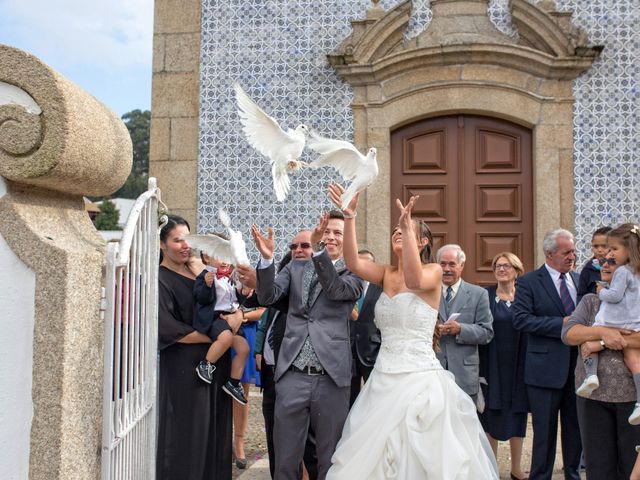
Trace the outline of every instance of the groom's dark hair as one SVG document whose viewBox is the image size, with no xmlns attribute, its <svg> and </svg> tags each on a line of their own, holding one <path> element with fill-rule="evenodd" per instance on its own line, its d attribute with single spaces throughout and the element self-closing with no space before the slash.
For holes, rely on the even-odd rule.
<svg viewBox="0 0 640 480">
<path fill-rule="evenodd" d="M 343 212 L 339 210 L 335 209 L 329 211 L 329 219 L 339 219 L 344 221 L 345 218 Z"/>
</svg>

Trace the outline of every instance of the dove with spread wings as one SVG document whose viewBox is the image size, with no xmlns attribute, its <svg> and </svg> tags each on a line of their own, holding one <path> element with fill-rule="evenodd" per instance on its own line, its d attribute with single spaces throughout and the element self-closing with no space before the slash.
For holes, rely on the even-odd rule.
<svg viewBox="0 0 640 480">
<path fill-rule="evenodd" d="M 246 244 L 242 237 L 242 233 L 231 228 L 231 221 L 228 215 L 225 211 L 219 210 L 219 217 L 222 223 L 227 229 L 229 238 L 228 240 L 216 235 L 204 235 L 192 234 L 184 236 L 184 240 L 186 240 L 190 246 L 203 252 L 212 258 L 215 258 L 224 263 L 227 263 L 235 266 L 240 265 L 249 265 L 250 263 L 246 251 Z"/>
<path fill-rule="evenodd" d="M 250 145 L 259 152 L 270 159 L 275 193 L 278 201 L 283 201 L 290 190 L 290 180 L 288 174 L 288 170 L 298 170 L 304 165 L 299 159 L 303 151 L 306 139 L 310 132 L 309 128 L 302 123 L 294 129 L 283 130 L 275 119 L 265 113 L 244 91 L 239 84 L 235 82 L 234 86 L 238 107 L 238 111 L 246 138 Z"/>
<path fill-rule="evenodd" d="M 320 154 L 319 158 L 310 163 L 308 167 L 317 168 L 324 166 L 331 166 L 335 168 L 345 181 L 351 181 L 350 185 L 342 195 L 342 208 L 346 209 L 356 193 L 365 189 L 374 181 L 379 172 L 376 157 L 376 148 L 371 147 L 365 157 L 355 146 L 346 141 L 325 138 L 315 134 L 311 134 L 306 144 L 311 149 Z"/>
</svg>

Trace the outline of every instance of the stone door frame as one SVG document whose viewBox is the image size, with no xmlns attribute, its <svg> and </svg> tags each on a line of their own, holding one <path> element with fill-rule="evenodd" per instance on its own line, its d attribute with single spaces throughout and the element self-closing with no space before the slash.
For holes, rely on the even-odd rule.
<svg viewBox="0 0 640 480">
<path fill-rule="evenodd" d="M 543 263 L 542 238 L 547 231 L 560 227 L 572 230 L 574 226 L 573 179 L 573 105 L 572 80 L 589 68 L 601 51 L 601 47 L 587 47 L 585 34 L 570 23 L 571 12 L 557 12 L 552 0 L 533 5 L 523 0 L 511 0 L 510 7 L 513 21 L 521 36 L 517 41 L 498 32 L 487 17 L 488 0 L 432 0 L 433 19 L 426 31 L 407 43 L 401 38 L 409 21 L 411 1 L 403 2 L 387 13 L 376 7 L 369 11 L 366 19 L 352 22 L 353 32 L 329 58 L 330 63 L 353 88 L 354 141 L 359 148 L 374 146 L 378 149 L 379 177 L 369 188 L 363 200 L 358 225 L 359 236 L 370 249 L 379 253 L 380 261 L 389 262 L 390 217 L 397 214 L 388 208 L 390 191 L 390 137 L 393 130 L 421 119 L 456 114 L 471 114 L 507 120 L 531 129 L 533 133 L 534 243 L 536 263 Z"/>
</svg>

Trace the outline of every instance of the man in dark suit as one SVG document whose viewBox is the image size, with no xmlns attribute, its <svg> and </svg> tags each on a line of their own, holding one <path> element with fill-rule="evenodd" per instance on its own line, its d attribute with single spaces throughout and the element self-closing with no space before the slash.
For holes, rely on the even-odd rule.
<svg viewBox="0 0 640 480">
<path fill-rule="evenodd" d="M 296 480 L 309 426 L 315 433 L 318 462 L 318 479 L 323 480 L 327 473 L 348 412 L 351 380 L 351 351 L 349 337 L 350 314 L 363 289 L 363 281 L 347 270 L 342 259 L 344 220 L 340 211 L 323 214 L 311 237 L 314 252 L 311 261 L 293 260 L 274 279 L 273 252 L 274 247 L 272 231 L 266 239 L 254 226 L 253 235 L 262 258 L 257 270 L 256 290 L 259 302 L 263 305 L 270 305 L 283 298 L 288 297 L 288 311 L 285 335 L 281 345 L 275 372 L 276 395 L 274 441 L 277 446 L 275 478 L 282 480 Z M 240 279 L 251 274 L 248 268 L 240 269 Z"/>
<path fill-rule="evenodd" d="M 360 391 L 362 383 L 367 381 L 375 363 L 381 343 L 381 335 L 374 322 L 374 308 L 383 289 L 379 286 L 365 281 L 364 291 L 352 313 L 351 334 L 353 365 L 350 405 L 354 403 Z M 372 252 L 368 250 L 360 250 L 358 254 L 360 258 L 373 262 L 375 258 Z"/>
<path fill-rule="evenodd" d="M 567 346 L 561 341 L 560 336 L 564 318 L 574 311 L 577 300 L 578 275 L 571 270 L 575 260 L 575 249 L 573 235 L 568 230 L 558 229 L 546 234 L 542 243 L 546 262 L 542 267 L 519 278 L 517 283 L 514 308 L 514 327 L 528 335 L 525 363 L 525 381 L 529 403 L 531 409 L 534 435 L 530 480 L 551 479 L 555 459 L 558 416 L 560 412 L 561 426 L 561 439 L 565 479 L 579 480 L 579 464 L 581 449 L 580 435 L 577 417 L 574 376 L 577 354 L 577 348 Z"/>
</svg>

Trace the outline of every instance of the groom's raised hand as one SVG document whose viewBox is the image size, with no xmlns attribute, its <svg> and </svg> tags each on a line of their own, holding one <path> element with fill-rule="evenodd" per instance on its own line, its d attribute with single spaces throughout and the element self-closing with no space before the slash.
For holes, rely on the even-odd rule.
<svg viewBox="0 0 640 480">
<path fill-rule="evenodd" d="M 273 231 L 271 227 L 268 228 L 266 237 L 260 232 L 257 226 L 253 223 L 251 230 L 252 235 L 256 246 L 262 256 L 266 260 L 270 260 L 273 258 L 274 244 L 274 238 Z"/>
</svg>

